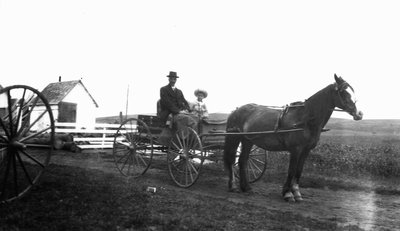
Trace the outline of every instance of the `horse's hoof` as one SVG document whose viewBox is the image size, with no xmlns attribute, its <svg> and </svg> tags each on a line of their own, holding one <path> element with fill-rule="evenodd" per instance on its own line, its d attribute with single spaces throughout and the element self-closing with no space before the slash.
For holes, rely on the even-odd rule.
<svg viewBox="0 0 400 231">
<path fill-rule="evenodd" d="M 303 199 L 302 196 L 295 196 L 294 199 L 296 202 L 301 202 L 305 199 Z"/>
<path fill-rule="evenodd" d="M 293 192 L 286 192 L 283 197 L 286 202 L 295 202 L 295 199 L 293 194 L 291 193 Z"/>
<path fill-rule="evenodd" d="M 285 201 L 289 203 L 291 203 L 296 202 L 294 198 L 292 197 L 288 197 L 284 198 Z"/>
<path fill-rule="evenodd" d="M 299 191 L 295 191 L 294 193 L 293 191 L 293 195 L 296 202 L 300 202 L 304 200 L 303 199 L 301 193 Z"/>
<path fill-rule="evenodd" d="M 245 187 L 243 187 L 241 188 L 243 192 L 251 192 L 252 190 L 253 189 L 249 186 Z"/>
<path fill-rule="evenodd" d="M 230 187 L 229 192 L 236 193 L 240 193 L 240 190 L 237 188 L 231 188 Z"/>
</svg>

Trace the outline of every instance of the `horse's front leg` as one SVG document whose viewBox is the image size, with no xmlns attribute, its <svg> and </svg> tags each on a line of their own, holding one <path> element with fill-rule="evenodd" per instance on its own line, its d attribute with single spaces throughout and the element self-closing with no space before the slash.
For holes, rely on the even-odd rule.
<svg viewBox="0 0 400 231">
<path fill-rule="evenodd" d="M 290 151 L 290 159 L 288 173 L 287 179 L 282 189 L 282 195 L 285 201 L 290 202 L 295 202 L 295 201 L 292 188 L 293 188 L 295 173 L 296 175 L 296 171 L 299 158 L 299 152 L 295 150 L 291 150 L 293 151 Z"/>
<path fill-rule="evenodd" d="M 301 154 L 299 158 L 299 160 L 297 166 L 295 178 L 295 183 L 292 185 L 291 190 L 294 196 L 294 198 L 296 202 L 300 202 L 303 201 L 303 198 L 300 192 L 299 184 L 303 169 L 305 161 L 310 151 L 311 150 L 304 150 Z"/>
<path fill-rule="evenodd" d="M 234 167 L 233 163 L 228 169 L 229 176 L 228 187 L 230 192 L 240 192 L 240 191 L 237 185 L 236 180 L 234 168 Z"/>
</svg>

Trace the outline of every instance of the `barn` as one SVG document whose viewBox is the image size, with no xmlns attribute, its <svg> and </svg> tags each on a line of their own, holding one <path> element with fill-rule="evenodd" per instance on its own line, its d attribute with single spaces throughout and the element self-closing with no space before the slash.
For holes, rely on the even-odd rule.
<svg viewBox="0 0 400 231">
<path fill-rule="evenodd" d="M 54 119 L 58 122 L 76 123 L 78 128 L 92 128 L 96 121 L 96 116 L 98 105 L 97 103 L 84 85 L 81 80 L 65 81 L 61 81 L 61 77 L 59 82 L 51 83 L 43 89 L 42 93 L 49 103 L 53 113 Z M 31 120 L 35 118 L 34 114 L 40 115 L 46 109 L 43 104 L 37 106 L 35 113 L 32 113 L 32 117 Z"/>
</svg>

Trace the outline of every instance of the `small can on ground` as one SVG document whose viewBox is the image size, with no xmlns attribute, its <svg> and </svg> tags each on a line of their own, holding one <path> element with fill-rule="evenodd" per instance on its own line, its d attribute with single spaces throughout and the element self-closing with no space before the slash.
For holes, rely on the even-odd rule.
<svg viewBox="0 0 400 231">
<path fill-rule="evenodd" d="M 148 192 L 155 193 L 156 193 L 156 187 L 147 187 L 146 191 Z"/>
</svg>

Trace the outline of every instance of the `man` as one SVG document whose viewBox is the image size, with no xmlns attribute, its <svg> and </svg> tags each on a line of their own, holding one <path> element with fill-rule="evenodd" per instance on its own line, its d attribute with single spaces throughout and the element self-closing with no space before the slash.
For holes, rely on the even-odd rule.
<svg viewBox="0 0 400 231">
<path fill-rule="evenodd" d="M 159 116 L 161 120 L 164 124 L 166 123 L 170 114 L 174 116 L 183 113 L 188 113 L 189 109 L 189 105 L 183 94 L 181 90 L 180 90 L 175 86 L 176 82 L 179 77 L 176 72 L 170 71 L 169 75 L 166 76 L 169 78 L 169 84 L 165 86 L 160 89 L 160 109 Z"/>
</svg>

